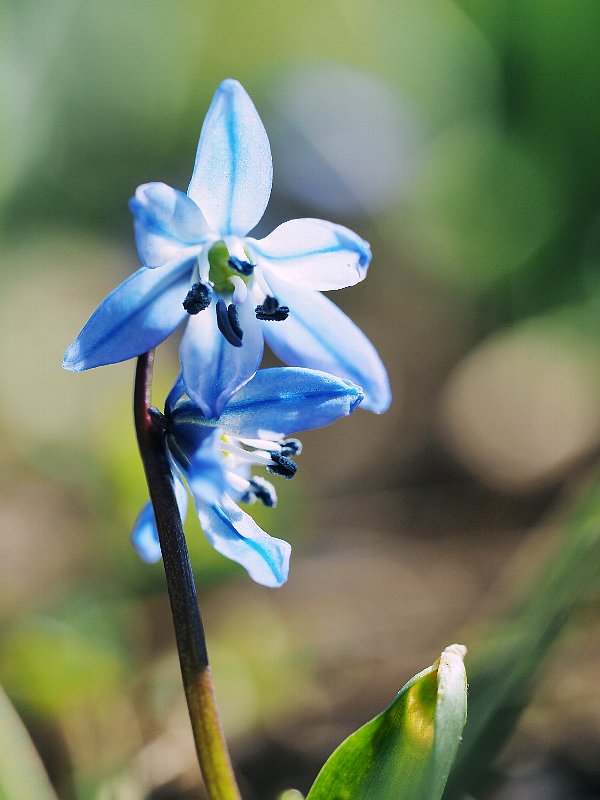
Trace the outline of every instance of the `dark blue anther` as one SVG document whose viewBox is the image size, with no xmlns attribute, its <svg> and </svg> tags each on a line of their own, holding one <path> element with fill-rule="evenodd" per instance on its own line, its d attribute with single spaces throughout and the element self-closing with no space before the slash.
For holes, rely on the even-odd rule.
<svg viewBox="0 0 600 800">
<path fill-rule="evenodd" d="M 277 497 L 275 489 L 271 483 L 259 476 L 256 476 L 250 480 L 251 491 L 254 496 L 267 507 L 272 508 L 277 505 Z"/>
<path fill-rule="evenodd" d="M 243 261 L 235 256 L 231 256 L 228 260 L 228 266 L 232 269 L 247 277 L 251 275 L 254 271 L 255 265 L 247 261 Z"/>
<path fill-rule="evenodd" d="M 239 336 L 240 342 L 243 338 L 243 332 L 240 325 L 238 311 L 236 305 L 232 303 L 228 307 L 227 311 L 231 328 L 238 338 Z"/>
<path fill-rule="evenodd" d="M 216 315 L 218 328 L 226 340 L 233 346 L 238 347 L 242 347 L 243 332 L 240 326 L 237 309 L 233 303 L 228 306 L 221 297 L 216 304 Z"/>
<path fill-rule="evenodd" d="M 296 473 L 298 468 L 296 463 L 289 458 L 280 454 L 280 453 L 271 452 L 270 454 L 271 458 L 274 463 L 266 466 L 267 471 L 273 474 L 289 479 L 293 478 Z"/>
<path fill-rule="evenodd" d="M 282 321 L 288 318 L 290 312 L 289 307 L 279 304 L 279 301 L 275 297 L 267 296 L 266 297 L 262 304 L 256 306 L 255 311 L 257 319 L 265 321 Z"/>
<path fill-rule="evenodd" d="M 190 289 L 183 302 L 183 306 L 187 313 L 191 315 L 195 315 L 209 306 L 212 299 L 212 291 L 211 287 L 200 282 L 196 282 Z"/>
<path fill-rule="evenodd" d="M 302 444 L 300 440 L 291 438 L 290 439 L 282 440 L 280 444 L 282 448 L 281 451 L 281 455 L 288 457 L 291 456 L 295 456 L 300 454 L 302 450 Z"/>
</svg>

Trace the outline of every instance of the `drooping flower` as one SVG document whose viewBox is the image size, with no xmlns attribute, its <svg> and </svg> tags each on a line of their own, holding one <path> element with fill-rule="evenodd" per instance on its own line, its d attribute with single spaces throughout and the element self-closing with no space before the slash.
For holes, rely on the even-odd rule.
<svg viewBox="0 0 600 800">
<path fill-rule="evenodd" d="M 218 419 L 209 419 L 187 396 L 184 382 L 181 375 L 166 400 L 164 416 L 153 410 L 166 432 L 166 439 L 180 514 L 184 520 L 187 510 L 187 488 L 191 492 L 203 531 L 215 549 L 223 555 L 241 564 L 255 581 L 270 587 L 280 586 L 287 578 L 291 545 L 266 533 L 236 504 L 260 501 L 268 507 L 276 506 L 277 498 L 274 486 L 262 476 L 252 474 L 252 468 L 260 467 L 277 476 L 292 478 L 298 468 L 292 457 L 299 454 L 302 444 L 296 439 L 285 438 L 292 433 L 322 426 L 351 413 L 363 399 L 363 390 L 350 382 L 319 371 L 290 367 L 258 370 L 252 380 L 230 399 Z M 132 537 L 141 556 L 148 561 L 158 560 L 161 554 L 152 506 L 149 502 L 139 515 Z"/>
<path fill-rule="evenodd" d="M 187 320 L 180 356 L 187 393 L 208 417 L 218 417 L 228 401 L 255 373 L 262 360 L 263 336 L 277 356 L 287 364 L 322 370 L 348 379 L 364 388 L 366 408 L 381 414 L 391 403 L 387 373 L 372 344 L 347 316 L 319 292 L 354 285 L 365 277 L 371 257 L 369 245 L 348 228 L 318 219 L 297 219 L 282 224 L 261 241 L 246 235 L 262 218 L 272 187 L 272 160 L 266 131 L 250 98 L 237 81 L 225 79 L 216 92 L 202 128 L 193 174 L 187 195 L 160 182 L 140 185 L 131 201 L 138 254 L 144 266 L 110 294 L 98 308 L 65 355 L 64 367 L 75 372 L 132 358 L 156 346 Z"/>
</svg>

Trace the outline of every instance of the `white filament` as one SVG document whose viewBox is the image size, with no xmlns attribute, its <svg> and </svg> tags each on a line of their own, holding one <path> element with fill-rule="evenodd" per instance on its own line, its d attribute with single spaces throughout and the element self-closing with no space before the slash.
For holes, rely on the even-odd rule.
<svg viewBox="0 0 600 800">
<path fill-rule="evenodd" d="M 234 287 L 234 290 L 232 300 L 235 305 L 242 305 L 246 300 L 248 291 L 247 286 L 240 276 L 235 275 L 230 277 L 230 281 Z"/>
</svg>

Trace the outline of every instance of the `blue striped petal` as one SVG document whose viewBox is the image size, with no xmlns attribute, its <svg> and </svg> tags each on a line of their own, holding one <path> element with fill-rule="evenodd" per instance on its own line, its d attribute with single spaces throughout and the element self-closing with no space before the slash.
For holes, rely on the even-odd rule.
<svg viewBox="0 0 600 800">
<path fill-rule="evenodd" d="M 77 338 L 67 349 L 63 363 L 65 369 L 76 372 L 133 358 L 153 348 L 169 336 L 187 315 L 182 305 L 190 284 L 193 262 L 186 262 L 155 270 L 141 268 L 105 298 L 89 320 Z"/>
<path fill-rule="evenodd" d="M 261 218 L 268 202 L 272 183 L 272 161 L 268 137 L 258 114 L 249 96 L 237 81 L 229 79 L 222 82 L 216 92 L 202 127 L 193 174 L 187 193 L 202 210 L 207 221 L 220 236 L 233 235 L 243 236 L 255 226 Z"/>
<path fill-rule="evenodd" d="M 358 327 L 332 302 L 316 291 L 297 288 L 270 276 L 269 282 L 279 301 L 290 308 L 289 317 L 283 322 L 264 322 L 263 332 L 267 342 L 275 354 L 287 364 L 318 369 L 348 379 L 362 387 L 365 397 L 361 406 L 378 414 L 386 411 L 391 402 L 391 394 L 386 370 L 375 348 Z"/>
<path fill-rule="evenodd" d="M 201 525 L 204 533 L 214 548 L 224 556 L 242 565 L 253 580 L 262 585 L 272 588 L 280 586 L 287 581 L 291 548 L 287 542 L 270 536 L 261 529 L 252 518 L 238 507 L 228 495 L 224 495 L 220 502 L 209 506 L 200 506 L 197 510 Z"/>
<path fill-rule="evenodd" d="M 196 505 L 216 502 L 223 494 L 227 485 L 224 470 L 224 460 L 220 445 L 221 441 L 221 434 L 220 430 L 197 424 L 195 419 L 180 422 L 176 416 L 171 418 L 172 432 L 168 437 L 169 450 L 183 471 Z"/>
<path fill-rule="evenodd" d="M 247 243 L 256 262 L 262 266 L 268 280 L 271 273 L 280 278 L 296 285 L 320 291 L 338 289 L 354 285 L 365 278 L 371 257 L 369 244 L 348 228 L 319 219 L 296 219 L 282 224 L 268 236 L 261 240 L 248 239 Z"/>
<path fill-rule="evenodd" d="M 132 543 L 143 560 L 149 563 L 157 562 L 162 557 L 154 512 L 151 502 L 147 502 L 136 520 L 131 537 Z M 182 523 L 184 522 L 187 513 L 188 497 L 186 488 L 180 479 L 175 476 L 174 481 L 175 494 Z"/>
<path fill-rule="evenodd" d="M 226 433 L 247 438 L 278 439 L 292 433 L 324 426 L 351 413 L 363 399 L 362 390 L 353 383 L 319 371 L 288 367 L 279 367 L 258 371 L 255 377 L 230 400 L 217 423 Z"/>
<path fill-rule="evenodd" d="M 251 379 L 261 362 L 263 351 L 263 339 L 262 330 L 255 316 L 253 303 L 250 297 L 238 307 L 240 325 L 244 333 L 242 347 L 236 347 L 230 344 L 218 329 L 214 304 L 190 318 L 181 345 L 180 354 L 183 376 L 188 395 L 207 418 L 217 418 L 232 395 Z"/>
<path fill-rule="evenodd" d="M 177 260 L 183 261 L 197 254 L 210 234 L 210 229 L 199 208 L 187 195 L 162 183 L 155 182 L 139 186 L 129 204 L 134 217 L 134 229 L 136 245 L 141 262 L 146 267 L 155 268 Z"/>
</svg>

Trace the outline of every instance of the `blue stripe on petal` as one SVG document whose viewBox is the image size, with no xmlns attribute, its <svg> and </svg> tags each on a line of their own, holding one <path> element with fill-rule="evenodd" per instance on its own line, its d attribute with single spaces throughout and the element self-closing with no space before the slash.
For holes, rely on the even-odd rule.
<svg viewBox="0 0 600 800">
<path fill-rule="evenodd" d="M 233 234 L 243 236 L 257 224 L 263 214 L 269 199 L 272 181 L 272 161 L 268 137 L 258 114 L 249 96 L 237 81 L 229 79 L 222 82 L 216 92 L 203 124 L 197 152 L 194 170 L 187 193 L 202 210 L 210 225 L 222 236 Z"/>
<path fill-rule="evenodd" d="M 198 514 L 203 531 L 214 548 L 224 556 L 242 565 L 254 581 L 267 587 L 274 588 L 282 585 L 287 580 L 291 547 L 287 542 L 270 536 L 261 529 L 252 518 L 238 507 L 228 495 L 224 495 L 220 502 L 211 506 L 197 508 Z"/>
<path fill-rule="evenodd" d="M 288 367 L 280 367 L 258 371 L 253 380 L 240 390 L 228 403 L 217 423 L 226 433 L 247 438 L 257 438 L 278 439 L 291 433 L 323 426 L 351 413 L 363 399 L 362 390 L 353 383 L 319 371 Z"/>
<path fill-rule="evenodd" d="M 364 279 L 371 259 L 369 244 L 348 228 L 320 219 L 293 219 L 279 226 L 268 236 L 261 240 L 249 239 L 248 244 L 255 260 L 264 268 L 268 280 L 272 271 L 278 277 L 295 285 L 322 291 L 337 289 L 353 285 Z"/>
<path fill-rule="evenodd" d="M 261 362 L 263 351 L 263 334 L 254 312 L 254 304 L 250 295 L 247 301 L 238 307 L 239 321 L 244 334 L 242 347 L 235 347 L 229 343 L 218 329 L 214 304 L 205 310 L 190 318 L 182 341 L 180 353 L 183 375 L 188 395 L 196 404 L 207 418 L 217 418 L 232 395 L 251 379 Z"/>
<path fill-rule="evenodd" d="M 63 363 L 65 369 L 77 372 L 103 365 L 120 362 L 139 355 L 154 347 L 167 338 L 187 315 L 182 305 L 190 284 L 193 262 L 186 262 L 154 270 L 142 268 L 109 294 L 96 310 L 79 335 L 67 350 Z"/>
<path fill-rule="evenodd" d="M 134 228 L 136 244 L 141 262 L 145 267 L 154 268 L 162 266 L 176 259 L 182 261 L 197 254 L 210 234 L 210 230 L 199 208 L 187 195 L 162 183 L 148 183 L 138 187 L 135 195 L 130 201 L 129 205 L 134 217 Z"/>
<path fill-rule="evenodd" d="M 350 380 L 362 387 L 365 397 L 361 406 L 376 413 L 383 413 L 390 405 L 391 395 L 387 373 L 383 364 L 373 345 L 356 325 L 334 304 L 319 293 L 311 290 L 298 288 L 269 276 L 269 282 L 279 301 L 290 307 L 290 315 L 284 322 L 264 323 L 264 335 L 273 352 L 283 361 L 291 365 L 318 369 Z"/>
</svg>

